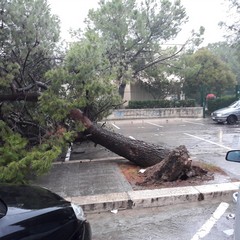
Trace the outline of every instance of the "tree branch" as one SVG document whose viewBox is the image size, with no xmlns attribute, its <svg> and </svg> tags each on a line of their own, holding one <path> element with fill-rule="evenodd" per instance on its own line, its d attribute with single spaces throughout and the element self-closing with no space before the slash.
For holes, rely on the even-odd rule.
<svg viewBox="0 0 240 240">
<path fill-rule="evenodd" d="M 13 101 L 22 101 L 22 100 L 30 102 L 37 102 L 40 95 L 40 93 L 16 93 L 12 94 L 0 95 L 0 102 L 8 101 L 12 102 Z"/>
<path fill-rule="evenodd" d="M 167 56 L 163 58 L 159 57 L 155 59 L 151 62 L 141 67 L 135 71 L 133 75 L 135 75 L 140 72 L 158 63 L 165 61 L 174 57 L 178 54 L 184 49 L 185 45 L 184 43 L 180 49 L 173 54 L 169 56 Z"/>
</svg>

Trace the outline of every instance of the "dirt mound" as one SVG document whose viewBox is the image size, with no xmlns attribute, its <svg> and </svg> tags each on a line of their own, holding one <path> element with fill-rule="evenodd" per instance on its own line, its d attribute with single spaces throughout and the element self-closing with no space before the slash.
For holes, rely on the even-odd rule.
<svg viewBox="0 0 240 240">
<path fill-rule="evenodd" d="M 148 174 L 145 175 L 146 169 L 142 169 L 131 162 L 119 163 L 119 166 L 121 171 L 134 190 L 139 190 L 159 188 L 173 187 L 188 186 L 193 186 L 207 184 L 224 182 L 228 182 L 232 181 L 224 171 L 216 166 L 199 161 L 192 161 L 192 168 L 196 171 L 200 170 L 200 174 L 194 175 L 196 176 L 191 176 L 185 179 L 179 179 L 175 181 L 157 181 L 154 179 L 148 177 Z M 154 165 L 153 168 L 149 171 L 154 171 Z M 151 177 L 152 174 L 149 173 Z"/>
</svg>

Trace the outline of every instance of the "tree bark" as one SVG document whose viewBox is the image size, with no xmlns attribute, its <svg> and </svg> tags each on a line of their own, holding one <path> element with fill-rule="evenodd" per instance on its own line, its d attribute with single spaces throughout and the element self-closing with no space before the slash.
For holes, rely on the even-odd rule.
<svg viewBox="0 0 240 240">
<path fill-rule="evenodd" d="M 84 135 L 93 142 L 101 145 L 141 167 L 147 168 L 144 174 L 145 176 L 145 183 L 165 182 L 168 181 L 185 180 L 192 177 L 207 175 L 207 171 L 199 167 L 193 166 L 186 147 L 182 145 L 175 149 L 170 151 L 169 149 L 143 141 L 131 139 L 122 135 L 100 127 L 97 125 L 92 123 L 90 119 L 85 116 L 79 109 L 75 109 L 70 112 L 70 116 L 73 120 L 82 122 L 86 129 Z"/>
<path fill-rule="evenodd" d="M 169 154 L 170 150 L 163 147 L 142 141 L 138 140 L 134 140 L 117 133 L 115 133 L 109 130 L 102 128 L 97 125 L 92 123 L 80 110 L 75 109 L 71 111 L 70 115 L 73 120 L 77 121 L 81 121 L 86 128 L 85 132 L 85 136 L 90 140 L 97 144 L 99 144 L 105 147 L 111 151 L 125 158 L 139 166 L 143 167 L 147 167 L 152 166 L 160 162 Z"/>
<path fill-rule="evenodd" d="M 175 181 L 179 179 L 184 180 L 188 178 L 193 176 L 195 173 L 192 168 L 191 161 L 187 150 L 185 146 L 182 145 L 171 151 L 171 152 L 164 160 L 157 164 L 146 169 L 144 173 L 145 177 L 145 181 L 149 183 L 149 182 L 170 181 Z"/>
<path fill-rule="evenodd" d="M 9 94 L 3 95 L 5 94 L 0 95 L 0 102 L 7 101 L 12 101 L 10 102 L 17 101 L 23 101 L 21 100 L 32 102 L 37 102 L 38 100 L 39 95 L 40 97 L 40 93 L 12 93 L 14 94 Z"/>
<path fill-rule="evenodd" d="M 125 90 L 126 86 L 126 83 L 124 82 L 122 83 L 120 83 L 118 91 L 120 96 L 121 96 L 122 100 L 124 97 Z"/>
</svg>

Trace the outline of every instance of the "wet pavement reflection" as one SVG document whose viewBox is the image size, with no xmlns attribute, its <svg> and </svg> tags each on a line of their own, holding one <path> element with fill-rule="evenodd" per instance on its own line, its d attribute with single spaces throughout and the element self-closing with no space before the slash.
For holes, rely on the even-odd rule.
<svg viewBox="0 0 240 240">
<path fill-rule="evenodd" d="M 118 132 L 126 136 L 130 136 L 137 139 L 172 148 L 174 148 L 180 145 L 185 145 L 189 151 L 192 158 L 212 164 L 214 164 L 221 168 L 233 178 L 240 178 L 240 164 L 228 162 L 225 159 L 226 152 L 233 149 L 240 149 L 240 124 L 232 125 L 214 123 L 210 118 L 200 119 L 191 119 L 179 118 L 177 119 L 145 119 L 108 122 L 108 125 L 113 127 L 114 131 Z M 112 123 L 119 128 L 114 128 L 112 124 Z"/>
</svg>

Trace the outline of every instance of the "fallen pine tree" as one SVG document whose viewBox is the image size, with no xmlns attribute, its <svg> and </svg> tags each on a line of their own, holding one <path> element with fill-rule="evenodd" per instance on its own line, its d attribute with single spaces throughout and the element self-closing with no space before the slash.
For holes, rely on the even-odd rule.
<svg viewBox="0 0 240 240">
<path fill-rule="evenodd" d="M 75 121 L 81 122 L 85 126 L 84 136 L 96 144 L 100 144 L 111 151 L 125 158 L 141 167 L 147 168 L 146 172 L 144 173 L 146 177 L 146 181 L 174 181 L 179 179 L 184 180 L 190 177 L 206 174 L 208 172 L 198 167 L 192 165 L 192 161 L 189 156 L 189 154 L 185 146 L 180 146 L 176 149 L 172 150 L 153 144 L 138 140 L 134 140 L 117 133 L 113 132 L 94 123 L 78 109 L 75 109 L 70 111 L 70 117 Z"/>
</svg>

